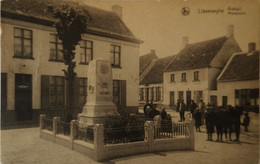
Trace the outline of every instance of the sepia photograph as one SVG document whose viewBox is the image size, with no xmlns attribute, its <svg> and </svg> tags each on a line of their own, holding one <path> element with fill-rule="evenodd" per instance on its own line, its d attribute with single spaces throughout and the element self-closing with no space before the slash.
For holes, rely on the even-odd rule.
<svg viewBox="0 0 260 164">
<path fill-rule="evenodd" d="M 260 8 L 260 0 L 0 0 L 1 6 L 1 91 L 0 164 L 162 164 L 259 164 L 259 103 L 259 86 Z"/>
</svg>

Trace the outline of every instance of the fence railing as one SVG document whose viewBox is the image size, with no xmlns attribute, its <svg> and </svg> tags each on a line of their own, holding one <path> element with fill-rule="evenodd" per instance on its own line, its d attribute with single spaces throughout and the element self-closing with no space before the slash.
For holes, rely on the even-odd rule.
<svg viewBox="0 0 260 164">
<path fill-rule="evenodd" d="M 58 121 L 57 126 L 57 134 L 62 134 L 68 136 L 70 136 L 70 123 L 65 122 L 61 121 Z"/>
<path fill-rule="evenodd" d="M 107 144 L 125 143 L 129 142 L 144 141 L 145 133 L 144 126 L 132 126 L 134 127 L 124 128 L 108 128 L 104 130 L 104 143 Z"/>
<path fill-rule="evenodd" d="M 77 125 L 76 124 L 75 131 L 76 134 L 74 139 L 80 140 L 84 140 L 82 141 L 93 143 L 94 141 L 94 126 L 90 126 L 86 128 L 81 128 Z"/>
<path fill-rule="evenodd" d="M 43 119 L 44 125 L 43 129 L 50 130 L 48 131 L 53 131 L 53 118 L 46 117 Z"/>
<path fill-rule="evenodd" d="M 189 123 L 175 123 L 170 121 L 166 121 L 162 120 L 160 126 L 154 126 L 154 137 L 155 139 L 162 138 L 171 138 L 179 136 L 183 136 L 187 137 L 188 135 L 187 130 L 189 127 Z"/>
</svg>

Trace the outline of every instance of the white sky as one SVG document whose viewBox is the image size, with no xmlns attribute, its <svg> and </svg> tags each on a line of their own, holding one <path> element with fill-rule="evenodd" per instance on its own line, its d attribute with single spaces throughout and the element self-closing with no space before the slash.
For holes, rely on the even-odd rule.
<svg viewBox="0 0 260 164">
<path fill-rule="evenodd" d="M 259 15 L 260 13 L 259 8 L 260 0 L 163 0 L 159 1 L 151 0 L 129 0 L 119 1 L 103 0 L 99 1 L 93 0 L 78 0 L 92 6 L 107 10 L 111 10 L 111 5 L 118 4 L 123 8 L 123 19 L 125 23 L 136 37 L 144 41 L 144 42 L 140 47 L 140 55 L 144 55 L 150 52 L 150 49 L 155 49 L 158 57 L 163 57 L 175 54 L 177 54 L 181 47 L 183 36 L 189 36 L 189 43 L 192 43 L 205 40 L 212 39 L 226 35 L 226 31 L 227 25 L 232 24 L 235 26 L 235 31 L 234 36 L 243 51 L 247 51 L 247 46 L 249 42 L 256 42 L 258 49 L 260 35 L 259 30 L 260 30 Z M 197 9 L 224 9 L 224 14 L 215 14 L 211 13 L 205 14 L 199 14 Z M 234 7 L 241 8 L 242 12 L 246 12 L 246 15 L 228 15 L 228 7 Z M 181 11 L 182 7 L 189 7 L 191 12 L 188 16 L 182 16 Z"/>
</svg>

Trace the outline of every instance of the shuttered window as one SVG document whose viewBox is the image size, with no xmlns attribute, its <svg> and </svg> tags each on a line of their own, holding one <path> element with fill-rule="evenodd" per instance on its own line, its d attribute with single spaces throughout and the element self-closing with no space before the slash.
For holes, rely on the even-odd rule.
<svg viewBox="0 0 260 164">
<path fill-rule="evenodd" d="M 1 73 L 1 110 L 6 110 L 7 108 L 7 73 Z"/>
<path fill-rule="evenodd" d="M 113 102 L 118 105 L 120 106 L 124 106 L 125 108 L 126 104 L 126 80 L 113 80 Z"/>
</svg>

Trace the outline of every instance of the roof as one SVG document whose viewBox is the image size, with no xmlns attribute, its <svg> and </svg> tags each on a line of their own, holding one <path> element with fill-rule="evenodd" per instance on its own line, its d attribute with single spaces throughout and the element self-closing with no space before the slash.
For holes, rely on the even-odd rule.
<svg viewBox="0 0 260 164">
<path fill-rule="evenodd" d="M 52 13 L 48 12 L 48 7 L 51 3 L 52 5 L 57 6 L 61 4 L 61 1 L 55 0 L 56 1 L 50 0 L 3 0 L 1 3 L 1 17 L 7 17 L 12 19 L 16 19 L 40 24 L 52 26 L 54 21 L 56 21 L 56 19 L 52 17 Z M 88 29 L 87 33 L 109 37 L 132 42 L 141 43 L 141 41 L 136 38 L 124 23 L 121 18 L 111 11 L 107 11 L 103 10 L 83 4 L 80 4 L 79 7 L 88 12 L 90 18 L 87 24 L 87 29 Z M 69 2 L 71 5 L 77 3 Z"/>
<path fill-rule="evenodd" d="M 154 53 L 156 52 L 150 52 L 150 53 L 139 57 L 139 77 L 149 65 L 153 60 L 158 58 L 156 54 Z"/>
<path fill-rule="evenodd" d="M 177 56 L 169 56 L 167 57 L 161 58 L 154 60 L 153 61 L 152 66 L 147 72 L 145 76 L 141 79 L 140 80 L 139 84 L 144 84 L 142 85 L 149 84 L 158 84 L 163 82 L 163 77 L 164 71 L 165 69 L 172 59 L 173 59 Z"/>
<path fill-rule="evenodd" d="M 228 37 L 224 36 L 225 37 L 221 37 L 214 39 L 200 42 L 186 45 L 177 55 L 175 59 L 173 60 L 172 61 L 166 69 L 165 71 L 167 72 L 185 70 L 202 68 L 209 67 L 211 62 L 218 53 L 226 41 L 227 41 Z"/>
<path fill-rule="evenodd" d="M 251 54 L 245 53 L 234 54 L 226 66 L 223 70 L 224 71 L 220 74 L 219 81 L 233 81 L 250 80 L 259 79 L 259 51 L 255 51 Z"/>
</svg>

